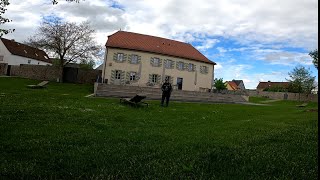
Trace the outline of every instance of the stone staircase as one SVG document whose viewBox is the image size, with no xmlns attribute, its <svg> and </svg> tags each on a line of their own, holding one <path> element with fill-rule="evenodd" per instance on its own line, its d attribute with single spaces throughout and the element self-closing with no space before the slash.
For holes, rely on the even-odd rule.
<svg viewBox="0 0 320 180">
<path fill-rule="evenodd" d="M 96 97 L 127 97 L 129 98 L 134 96 L 137 94 L 146 96 L 148 100 L 160 100 L 162 92 L 160 88 L 148 87 L 129 86 L 121 85 L 114 85 L 98 83 L 95 83 L 94 93 Z M 248 96 L 229 94 L 203 92 L 187 91 L 179 90 L 173 90 L 171 95 L 170 100 L 174 101 L 197 102 L 221 103 L 231 103 L 248 102 Z"/>
</svg>

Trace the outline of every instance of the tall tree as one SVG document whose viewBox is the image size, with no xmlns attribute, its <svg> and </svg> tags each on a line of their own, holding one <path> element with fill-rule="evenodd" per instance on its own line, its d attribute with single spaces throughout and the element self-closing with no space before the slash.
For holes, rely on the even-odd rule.
<svg viewBox="0 0 320 180">
<path fill-rule="evenodd" d="M 7 10 L 6 7 L 10 4 L 9 1 L 10 0 L 0 0 L 0 25 L 3 24 L 8 23 L 6 22 L 10 22 L 13 21 L 7 18 L 3 17 L 3 15 L 6 11 Z M 1 29 L 0 27 L 0 37 L 1 37 L 5 34 L 7 34 L 14 31 L 16 29 Z"/>
<path fill-rule="evenodd" d="M 310 52 L 309 54 L 313 59 L 313 63 L 318 70 L 318 50 L 317 49 L 315 50 Z"/>
<path fill-rule="evenodd" d="M 217 79 L 217 77 L 214 81 L 214 86 L 217 90 L 219 93 L 222 89 L 223 90 L 227 89 L 227 87 L 225 83 L 223 82 L 223 78 Z"/>
<path fill-rule="evenodd" d="M 102 47 L 95 44 L 93 37 L 93 33 L 95 32 L 90 26 L 89 22 L 84 22 L 80 24 L 73 23 L 67 22 L 63 22 L 57 18 L 52 19 L 43 21 L 38 29 L 38 32 L 34 35 L 30 37 L 27 43 L 32 46 L 44 50 L 53 56 L 58 58 L 58 64 L 63 68 L 67 64 L 73 62 L 85 62 L 100 57 L 102 48 Z"/>
<path fill-rule="evenodd" d="M 287 80 L 290 82 L 290 87 L 291 91 L 294 91 L 299 93 L 299 97 L 300 97 L 300 93 L 305 93 L 310 94 L 313 88 L 314 89 L 316 87 L 315 82 L 315 76 L 312 76 L 310 71 L 304 67 L 302 66 L 296 66 L 292 71 L 288 73 L 290 78 L 290 79 Z M 299 99 L 300 101 L 300 98 Z"/>
</svg>

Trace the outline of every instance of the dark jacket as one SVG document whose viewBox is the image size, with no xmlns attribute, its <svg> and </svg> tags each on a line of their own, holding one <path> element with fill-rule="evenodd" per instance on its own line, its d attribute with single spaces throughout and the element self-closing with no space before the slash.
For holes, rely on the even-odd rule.
<svg viewBox="0 0 320 180">
<path fill-rule="evenodd" d="M 166 82 L 162 85 L 162 87 L 161 88 L 163 93 L 170 94 L 172 91 L 172 87 L 170 83 Z"/>
</svg>

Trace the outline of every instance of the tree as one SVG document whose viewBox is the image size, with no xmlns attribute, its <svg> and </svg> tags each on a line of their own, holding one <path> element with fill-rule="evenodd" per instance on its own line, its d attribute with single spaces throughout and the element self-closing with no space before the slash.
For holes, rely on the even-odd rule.
<svg viewBox="0 0 320 180">
<path fill-rule="evenodd" d="M 315 50 L 310 52 L 309 54 L 313 59 L 313 63 L 318 70 L 318 50 L 317 49 Z"/>
<path fill-rule="evenodd" d="M 0 25 L 3 24 L 8 23 L 6 22 L 10 22 L 13 21 L 7 18 L 3 17 L 3 15 L 6 11 L 7 10 L 6 7 L 7 6 L 10 4 L 9 1 L 10 0 L 0 0 Z M 0 37 L 1 37 L 5 34 L 7 34 L 14 31 L 16 29 L 1 29 L 0 27 Z"/>
<path fill-rule="evenodd" d="M 223 82 L 223 78 L 217 79 L 217 77 L 214 81 L 214 88 L 215 86 L 219 93 L 222 89 L 223 90 L 227 89 L 227 87 L 225 83 Z"/>
<path fill-rule="evenodd" d="M 304 67 L 302 66 L 297 66 L 290 72 L 289 73 L 290 79 L 288 80 L 290 83 L 289 90 L 295 92 L 299 93 L 299 101 L 300 99 L 300 93 L 303 93 L 310 94 L 312 89 L 316 88 L 315 83 L 315 76 L 311 76 L 311 72 Z"/>
<path fill-rule="evenodd" d="M 67 64 L 73 62 L 87 62 L 89 58 L 91 60 L 99 57 L 101 52 L 102 48 L 101 46 L 97 46 L 93 39 L 93 33 L 95 32 L 90 26 L 89 22 L 84 22 L 80 24 L 73 23 L 67 22 L 63 22 L 57 18 L 52 19 L 43 21 L 38 29 L 38 32 L 34 36 L 30 37 L 27 43 L 32 46 L 43 50 L 57 58 L 59 66 L 62 68 Z M 61 78 L 64 77 L 62 73 Z"/>
<path fill-rule="evenodd" d="M 86 61 L 81 61 L 80 64 L 80 68 L 85 69 L 93 69 L 94 65 L 95 67 L 95 62 L 93 60 L 90 60 Z"/>
</svg>

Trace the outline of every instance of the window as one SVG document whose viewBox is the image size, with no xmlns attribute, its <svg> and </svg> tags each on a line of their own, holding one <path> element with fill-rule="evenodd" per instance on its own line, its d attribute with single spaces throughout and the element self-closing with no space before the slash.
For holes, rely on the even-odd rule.
<svg viewBox="0 0 320 180">
<path fill-rule="evenodd" d="M 155 66 L 159 66 L 160 62 L 159 58 L 153 58 L 153 65 Z"/>
<path fill-rule="evenodd" d="M 177 63 L 177 67 L 179 70 L 183 70 L 184 68 L 184 63 L 183 62 L 179 62 Z"/>
<path fill-rule="evenodd" d="M 28 60 L 28 64 L 32 63 L 31 62 L 31 60 Z"/>
<path fill-rule="evenodd" d="M 173 66 L 173 61 L 171 60 L 166 60 L 165 66 L 167 69 L 171 69 Z"/>
<path fill-rule="evenodd" d="M 134 64 L 138 64 L 138 56 L 136 55 L 131 55 L 131 63 Z"/>
<path fill-rule="evenodd" d="M 130 81 L 134 81 L 136 78 L 136 72 L 130 72 Z"/>
<path fill-rule="evenodd" d="M 121 71 L 120 70 L 116 70 L 115 73 L 115 79 L 121 79 Z"/>
<path fill-rule="evenodd" d="M 206 66 L 200 66 L 200 72 L 204 74 L 207 74 L 208 72 L 208 67 Z"/>
<path fill-rule="evenodd" d="M 157 74 L 153 74 L 152 77 L 152 83 L 157 83 L 158 77 L 158 75 Z"/>
<path fill-rule="evenodd" d="M 0 61 L 3 61 L 4 56 L 0 56 Z"/>
<path fill-rule="evenodd" d="M 124 58 L 124 54 L 122 53 L 118 53 L 117 56 L 117 61 L 121 61 L 122 62 Z"/>
<path fill-rule="evenodd" d="M 189 68 L 188 66 L 189 71 L 194 71 L 195 67 L 194 64 L 190 63 L 189 64 Z"/>
</svg>

